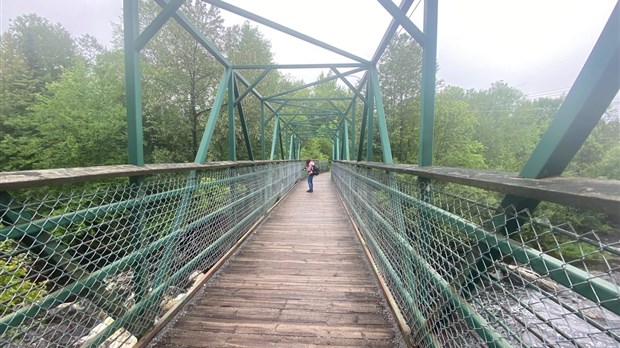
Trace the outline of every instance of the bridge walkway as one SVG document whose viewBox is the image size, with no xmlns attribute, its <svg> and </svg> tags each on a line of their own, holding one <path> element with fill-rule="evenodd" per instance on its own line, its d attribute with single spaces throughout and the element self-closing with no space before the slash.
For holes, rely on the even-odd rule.
<svg viewBox="0 0 620 348">
<path fill-rule="evenodd" d="M 188 307 L 153 343 L 153 347 L 284 346 L 349 346 L 396 347 L 404 344 L 354 230 L 339 199 L 329 172 L 315 177 L 315 191 L 307 194 L 305 181 L 299 182 L 250 237 L 205 286 Z"/>
</svg>

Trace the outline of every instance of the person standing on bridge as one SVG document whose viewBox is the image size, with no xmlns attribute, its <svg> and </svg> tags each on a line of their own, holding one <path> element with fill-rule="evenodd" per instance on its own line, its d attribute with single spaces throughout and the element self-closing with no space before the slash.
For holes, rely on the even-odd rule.
<svg viewBox="0 0 620 348">
<path fill-rule="evenodd" d="M 308 172 L 308 180 L 307 178 L 309 190 L 305 191 L 310 193 L 313 192 L 313 177 L 315 176 L 314 172 L 314 168 L 315 164 L 311 159 L 307 159 L 309 160 L 306 160 L 306 165 L 303 169 Z"/>
</svg>

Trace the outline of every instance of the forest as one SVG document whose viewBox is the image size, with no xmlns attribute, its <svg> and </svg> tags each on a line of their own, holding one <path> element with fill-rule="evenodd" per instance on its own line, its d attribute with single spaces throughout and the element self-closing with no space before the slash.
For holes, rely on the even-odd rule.
<svg viewBox="0 0 620 348">
<path fill-rule="evenodd" d="M 65 28 L 35 14 L 29 14 L 13 19 L 0 41 L 0 171 L 5 171 L 123 164 L 127 162 L 127 151 L 122 26 L 116 26 L 114 42 L 108 48 L 89 35 L 72 37 Z M 500 80 L 481 90 L 466 89 L 437 81 L 434 150 L 433 165 L 510 172 L 520 171 L 562 102 L 562 98 L 528 98 L 525 93 Z M 145 162 L 150 163 L 193 162 L 214 96 L 224 68 L 176 23 L 168 23 L 143 49 L 141 59 Z M 379 63 L 378 69 L 394 161 L 398 163 L 417 163 L 422 49 L 405 33 L 395 36 Z M 187 2 L 189 19 L 235 64 L 275 63 L 269 40 L 251 23 L 226 27 L 218 9 L 199 1 Z M 565 175 L 620 180 L 620 121 L 618 110 L 610 108 L 565 171 Z M 607 233 L 614 229 L 614 218 L 573 211 L 569 208 L 550 207 L 546 215 L 573 216 L 575 229 L 584 231 L 594 228 Z M 288 75 L 273 70 L 257 87 L 264 95 L 305 84 Z M 260 148 L 259 103 L 249 97 L 243 100 L 252 148 Z M 220 116 L 207 161 L 226 160 L 228 139 L 227 123 Z M 301 154 L 303 158 L 329 159 L 331 155 L 331 139 L 318 138 L 304 140 Z M 351 94 L 346 88 L 333 81 L 296 92 L 298 96 L 345 96 Z M 140 22 L 143 28 L 161 10 L 155 3 L 142 6 Z M 240 129 L 235 132 L 239 159 L 247 159 Z M 243 72 L 250 81 L 260 74 L 261 70 L 248 70 Z M 379 161 L 381 151 L 377 150 L 373 160 Z M 266 134 L 271 134 L 273 124 L 268 124 Z M 380 142 L 376 134 L 375 148 L 380 149 Z"/>
</svg>

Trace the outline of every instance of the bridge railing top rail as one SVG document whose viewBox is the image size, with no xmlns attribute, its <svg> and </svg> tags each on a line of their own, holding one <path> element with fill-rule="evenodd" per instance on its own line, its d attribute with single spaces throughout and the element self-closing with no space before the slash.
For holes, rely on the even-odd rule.
<svg viewBox="0 0 620 348">
<path fill-rule="evenodd" d="M 389 164 L 373 162 L 339 161 L 343 163 L 352 164 L 363 167 L 377 169 L 383 169 L 393 172 L 408 174 L 440 181 L 464 185 L 517 196 L 593 210 L 617 215 L 620 211 L 620 180 L 605 180 L 577 177 L 553 177 L 538 179 L 520 178 L 518 174 L 494 171 L 443 167 L 421 167 L 409 164 Z"/>
<path fill-rule="evenodd" d="M 0 172 L 0 191 L 4 191 L 27 188 L 55 185 L 69 184 L 90 181 L 128 177 L 161 174 L 197 170 L 201 171 L 208 170 L 217 170 L 236 167 L 237 168 L 275 163 L 288 162 L 283 160 L 269 160 L 265 161 L 222 161 L 203 164 L 191 163 L 176 163 L 148 164 L 143 166 L 129 165 L 120 165 L 85 167 L 51 169 L 8 172 Z"/>
</svg>

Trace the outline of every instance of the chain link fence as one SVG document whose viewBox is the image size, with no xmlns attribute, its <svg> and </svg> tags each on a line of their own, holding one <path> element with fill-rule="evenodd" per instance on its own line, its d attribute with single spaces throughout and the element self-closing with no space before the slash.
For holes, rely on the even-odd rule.
<svg viewBox="0 0 620 348">
<path fill-rule="evenodd" d="M 608 234 L 597 232 L 577 233 L 570 223 L 557 224 L 542 216 L 534 216 L 525 211 L 498 210 L 498 203 L 488 197 L 501 197 L 496 193 L 454 184 L 421 182 L 416 176 L 360 165 L 333 163 L 332 176 L 349 211 L 357 225 L 410 331 L 410 340 L 415 347 L 508 347 L 515 346 L 538 347 L 620 347 L 620 243 L 617 231 Z M 516 221 L 517 229 L 509 232 L 504 226 Z"/>
<path fill-rule="evenodd" d="M 130 184 L 125 177 L 84 183 L 0 192 L 0 347 L 57 347 L 132 346 L 162 318 L 170 308 L 183 299 L 198 277 L 205 272 L 231 248 L 303 174 L 301 161 L 240 165 L 212 165 L 213 169 L 193 171 L 169 169 L 165 172 L 134 178 Z"/>
</svg>

